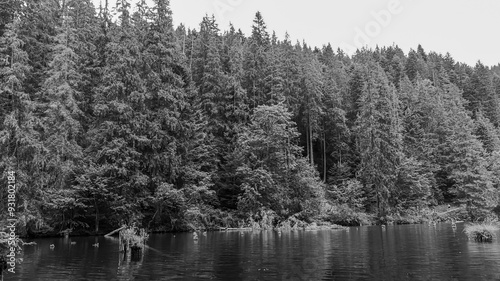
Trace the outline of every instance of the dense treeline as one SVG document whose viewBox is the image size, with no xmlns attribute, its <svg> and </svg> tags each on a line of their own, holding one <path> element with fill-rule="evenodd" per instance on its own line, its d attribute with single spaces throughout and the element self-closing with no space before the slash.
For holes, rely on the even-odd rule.
<svg viewBox="0 0 500 281">
<path fill-rule="evenodd" d="M 36 234 L 69 228 L 98 232 L 126 223 L 136 222 L 155 230 L 182 230 L 194 228 L 248 224 L 272 225 L 323 220 L 345 224 L 360 223 L 372 216 L 386 221 L 399 217 L 418 217 L 437 204 L 463 205 L 470 219 L 486 219 L 499 203 L 500 161 L 500 66 L 489 68 L 479 62 L 473 67 L 457 62 L 450 56 L 426 51 L 420 46 L 406 54 L 397 46 L 359 50 L 351 57 L 327 45 L 320 49 L 289 41 L 288 35 L 282 40 L 268 31 L 261 14 L 257 13 L 248 37 L 231 26 L 228 31 L 220 31 L 214 17 L 203 17 L 199 29 L 173 28 L 169 0 L 157 0 L 149 7 L 141 0 L 133 10 L 128 0 L 118 0 L 113 8 L 107 5 L 95 8 L 89 0 L 14 0 L 0 6 L 0 128 L 1 170 L 17 172 L 17 211 L 20 231 L 25 234 Z M 2 192 L 2 209 L 6 208 L 6 192 Z"/>
</svg>

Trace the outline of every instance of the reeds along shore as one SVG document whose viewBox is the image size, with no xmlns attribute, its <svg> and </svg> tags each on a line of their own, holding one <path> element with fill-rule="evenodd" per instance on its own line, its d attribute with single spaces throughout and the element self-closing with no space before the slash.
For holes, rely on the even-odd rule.
<svg viewBox="0 0 500 281">
<path fill-rule="evenodd" d="M 495 232 L 499 230 L 499 226 L 494 224 L 488 223 L 483 223 L 479 224 L 469 224 L 465 226 L 464 231 L 470 240 L 476 241 L 479 242 L 492 242 L 494 238 L 496 240 L 496 236 Z"/>
</svg>

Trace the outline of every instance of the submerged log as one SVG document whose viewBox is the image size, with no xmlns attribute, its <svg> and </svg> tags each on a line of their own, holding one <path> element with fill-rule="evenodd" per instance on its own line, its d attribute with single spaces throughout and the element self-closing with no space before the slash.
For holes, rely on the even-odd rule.
<svg viewBox="0 0 500 281">
<path fill-rule="evenodd" d="M 124 226 L 120 227 L 121 228 L 116 229 L 109 233 L 104 236 L 111 236 L 117 232 L 118 232 L 126 228 L 125 224 Z"/>
<path fill-rule="evenodd" d="M 236 231 L 243 230 L 252 230 L 254 229 L 250 227 L 238 228 L 226 228 L 220 227 L 219 229 L 220 231 L 231 230 L 238 230 Z"/>
<path fill-rule="evenodd" d="M 457 207 L 459 208 L 450 209 L 446 211 L 440 213 L 436 213 L 437 215 L 442 216 L 448 213 L 461 210 L 463 208 Z"/>
</svg>

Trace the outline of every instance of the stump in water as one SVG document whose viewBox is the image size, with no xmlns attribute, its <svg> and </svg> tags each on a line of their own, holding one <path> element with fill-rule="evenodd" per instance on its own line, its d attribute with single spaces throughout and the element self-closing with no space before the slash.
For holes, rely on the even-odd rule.
<svg viewBox="0 0 500 281">
<path fill-rule="evenodd" d="M 126 257 L 130 256 L 131 260 L 138 261 L 142 256 L 143 250 L 145 246 L 145 242 L 148 238 L 148 235 L 144 229 L 139 229 L 133 226 L 122 229 L 119 233 L 119 251 L 124 252 Z"/>
<path fill-rule="evenodd" d="M 125 242 L 122 236 L 121 232 L 119 232 L 119 251 L 121 252 L 125 252 L 126 250 L 125 246 Z"/>
<path fill-rule="evenodd" d="M 140 260 L 142 256 L 142 250 L 143 248 L 137 245 L 133 245 L 130 247 L 131 251 L 131 260 L 134 261 L 140 261 Z"/>
</svg>

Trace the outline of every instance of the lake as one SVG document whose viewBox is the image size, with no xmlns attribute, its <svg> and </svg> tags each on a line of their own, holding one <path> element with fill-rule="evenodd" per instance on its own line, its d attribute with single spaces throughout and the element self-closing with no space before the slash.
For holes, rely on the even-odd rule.
<svg viewBox="0 0 500 281">
<path fill-rule="evenodd" d="M 469 242 L 463 231 L 463 223 L 454 230 L 448 222 L 436 226 L 422 225 L 381 226 L 351 227 L 345 230 L 293 231 L 279 233 L 275 231 L 230 231 L 210 232 L 205 236 L 200 234 L 198 240 L 193 240 L 193 233 L 152 234 L 148 242 L 149 247 L 135 261 L 123 260 L 123 254 L 119 253 L 117 239 L 101 237 L 80 237 L 35 239 L 36 246 L 26 246 L 22 255 L 24 262 L 16 267 L 16 274 L 6 274 L 4 280 L 171 280 L 500 280 L 500 244 L 497 239 L 492 243 Z M 99 248 L 91 246 L 98 241 Z M 55 244 L 54 249 L 50 249 L 50 244 Z"/>
</svg>

